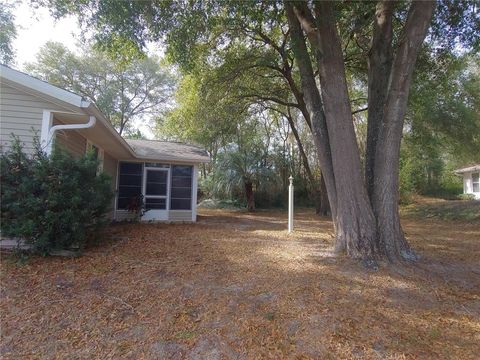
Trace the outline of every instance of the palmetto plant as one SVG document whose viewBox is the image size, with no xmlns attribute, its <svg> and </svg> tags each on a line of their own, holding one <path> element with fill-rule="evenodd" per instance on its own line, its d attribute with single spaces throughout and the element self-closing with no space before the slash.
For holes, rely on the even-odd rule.
<svg viewBox="0 0 480 360">
<path fill-rule="evenodd" d="M 240 192 L 244 194 L 247 204 L 247 210 L 251 212 L 255 211 L 255 191 L 275 185 L 278 180 L 272 168 L 268 166 L 266 159 L 262 156 L 262 152 L 258 150 L 244 151 L 236 150 L 219 154 L 215 168 L 214 192 L 218 194 L 226 194 L 230 195 L 236 192 Z"/>
</svg>

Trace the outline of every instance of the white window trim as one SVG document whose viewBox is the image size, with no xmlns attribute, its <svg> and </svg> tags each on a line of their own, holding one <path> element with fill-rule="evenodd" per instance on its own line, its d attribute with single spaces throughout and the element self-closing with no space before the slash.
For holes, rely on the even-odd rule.
<svg viewBox="0 0 480 360">
<path fill-rule="evenodd" d="M 197 212 L 197 204 L 198 174 L 198 167 L 197 165 L 193 165 L 193 167 L 192 172 L 193 170 L 192 179 L 192 202 L 191 206 L 192 216 L 192 222 L 196 222 Z"/>
<path fill-rule="evenodd" d="M 42 150 L 44 150 L 49 156 L 51 153 L 52 149 L 53 137 L 49 142 L 48 139 L 48 135 L 53 123 L 53 112 L 49 110 L 43 110 L 42 123 L 40 138 L 40 143 Z"/>
<path fill-rule="evenodd" d="M 471 185 L 472 193 L 476 194 L 480 193 L 480 172 L 472 172 L 471 175 L 471 181 L 472 187 Z M 474 182 L 474 174 L 478 175 L 478 182 Z M 478 184 L 479 191 L 474 191 L 474 185 L 477 184 Z"/>
</svg>

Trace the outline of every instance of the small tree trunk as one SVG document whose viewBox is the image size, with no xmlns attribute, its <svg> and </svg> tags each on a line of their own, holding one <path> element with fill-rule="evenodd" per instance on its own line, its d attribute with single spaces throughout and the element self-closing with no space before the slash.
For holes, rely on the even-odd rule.
<svg viewBox="0 0 480 360">
<path fill-rule="evenodd" d="M 287 115 L 285 114 L 288 121 L 293 134 L 296 140 L 299 151 L 307 176 L 310 186 L 310 188 L 313 193 L 315 206 L 316 210 L 316 214 L 327 216 L 330 210 L 330 207 L 324 179 L 322 174 L 320 181 L 320 190 L 312 172 L 302 143 L 294 122 L 289 110 Z"/>
<path fill-rule="evenodd" d="M 315 77 L 310 58 L 305 42 L 300 24 L 295 14 L 292 3 L 285 1 L 285 7 L 291 33 L 292 48 L 300 71 L 301 85 L 308 114 L 311 124 L 311 128 L 314 141 L 328 194 L 332 217 L 336 219 L 337 197 L 337 193 L 335 185 L 335 179 L 331 155 L 328 130 L 325 115 L 321 98 L 316 84 Z"/>
<path fill-rule="evenodd" d="M 328 216 L 330 213 L 330 205 L 329 203 L 327 191 L 325 183 L 323 176 L 323 174 L 321 174 L 320 185 L 320 206 L 318 214 L 322 215 L 323 216 Z"/>
<path fill-rule="evenodd" d="M 245 184 L 245 193 L 247 201 L 247 211 L 252 212 L 256 211 L 255 210 L 255 204 L 254 195 L 253 186 L 252 182 L 248 181 L 246 181 Z"/>
<path fill-rule="evenodd" d="M 385 105 L 383 125 L 380 129 L 375 158 L 375 174 L 373 198 L 373 206 L 378 225 L 379 245 L 384 250 L 390 261 L 395 261 L 401 259 L 414 260 L 415 256 L 412 252 L 406 240 L 401 227 L 398 207 L 399 197 L 399 162 L 401 141 L 403 130 L 403 126 L 411 80 L 418 53 L 426 35 L 435 5 L 434 1 L 418 1 L 412 3 L 402 35 L 400 44 L 393 64 L 389 90 Z"/>
<path fill-rule="evenodd" d="M 352 257 L 358 257 L 372 262 L 375 258 L 376 228 L 376 223 L 364 184 L 359 152 L 352 118 L 345 73 L 341 44 L 337 32 L 333 6 L 333 2 L 323 1 L 315 4 L 317 30 L 319 37 L 319 48 L 321 55 L 318 59 L 321 89 L 328 129 L 337 195 L 336 238 L 336 250 L 347 253 Z M 316 42 L 312 42 L 312 46 L 317 46 Z"/>
</svg>

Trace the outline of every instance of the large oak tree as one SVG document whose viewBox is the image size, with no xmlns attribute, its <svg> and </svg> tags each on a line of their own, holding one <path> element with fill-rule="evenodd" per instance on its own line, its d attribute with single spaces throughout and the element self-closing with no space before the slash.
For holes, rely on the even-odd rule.
<svg viewBox="0 0 480 360">
<path fill-rule="evenodd" d="M 268 32 L 280 22 L 288 23 L 288 33 L 296 69 L 300 75 L 301 97 L 305 104 L 312 131 L 330 202 L 336 233 L 336 250 L 374 265 L 377 260 L 385 257 L 392 261 L 416 259 L 402 232 L 398 209 L 398 179 L 400 147 L 409 91 L 416 62 L 426 36 L 436 4 L 432 1 L 393 2 L 385 1 L 361 3 L 318 1 L 283 1 L 261 2 L 215 1 L 162 1 L 158 2 L 114 1 L 82 1 L 48 0 L 58 14 L 75 13 L 99 30 L 96 34 L 97 40 L 106 48 L 112 50 L 142 48 L 147 41 L 165 40 L 172 60 L 192 70 L 201 61 L 214 65 L 218 59 L 216 55 L 239 39 L 222 30 L 225 21 L 245 20 L 257 29 Z M 469 3 L 445 0 L 440 2 L 429 41 L 437 47 L 448 48 L 458 40 L 472 38 L 478 44 L 478 19 L 469 9 Z M 365 178 L 352 120 L 352 108 L 349 96 L 348 67 L 355 67 L 360 71 L 366 70 L 368 100 L 368 127 L 365 168 Z"/>
</svg>

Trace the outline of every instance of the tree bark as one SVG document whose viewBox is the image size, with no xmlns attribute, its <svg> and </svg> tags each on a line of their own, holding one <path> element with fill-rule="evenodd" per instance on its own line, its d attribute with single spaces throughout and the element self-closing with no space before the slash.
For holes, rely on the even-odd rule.
<svg viewBox="0 0 480 360">
<path fill-rule="evenodd" d="M 335 179 L 333 169 L 327 125 L 322 102 L 315 80 L 314 72 L 312 66 L 310 58 L 305 42 L 300 24 L 294 12 L 293 5 L 286 1 L 285 6 L 291 34 L 292 49 L 294 53 L 301 76 L 301 85 L 306 106 L 311 123 L 312 133 L 322 171 L 324 177 L 333 219 L 336 219 L 337 198 L 337 194 L 335 186 Z"/>
<path fill-rule="evenodd" d="M 390 83 L 385 104 L 383 119 L 379 133 L 375 156 L 373 200 L 373 207 L 378 226 L 379 245 L 385 252 L 390 261 L 404 260 L 412 260 L 416 258 L 406 240 L 401 227 L 398 207 L 399 193 L 399 167 L 400 147 L 410 85 L 417 56 L 426 35 L 435 5 L 435 1 L 415 1 L 410 7 L 406 23 L 402 32 L 397 52 L 393 64 L 390 77 Z"/>
<path fill-rule="evenodd" d="M 327 191 L 324 179 L 323 174 L 321 174 L 320 183 L 320 207 L 317 211 L 317 214 L 324 216 L 328 216 L 330 213 L 330 205 L 329 203 Z"/>
<path fill-rule="evenodd" d="M 374 261 L 386 255 L 390 261 L 415 258 L 404 236 L 400 223 L 398 204 L 398 182 L 400 147 L 410 84 L 417 56 L 426 34 L 435 4 L 433 1 L 414 1 L 410 7 L 406 23 L 400 35 L 396 56 L 392 58 L 392 19 L 393 3 L 381 2 L 377 7 L 372 47 L 369 58 L 369 136 L 367 171 L 369 175 L 365 184 L 362 175 L 359 152 L 352 121 L 341 46 L 337 32 L 332 1 L 314 2 L 315 17 L 306 2 L 285 2 L 285 7 L 291 31 L 292 47 L 300 72 L 305 102 L 312 120 L 312 131 L 317 145 L 321 135 L 328 137 L 327 160 L 322 152 L 322 146 L 316 145 L 322 169 L 324 163 L 331 166 L 333 174 L 325 178 L 334 180 L 336 243 L 336 250 L 347 252 L 351 256 Z M 306 35 L 314 53 L 319 71 L 321 90 L 320 98 L 303 34 Z M 314 116 L 318 116 L 320 108 L 326 124 L 319 122 L 321 133 L 316 135 L 313 123 Z M 332 189 L 326 181 L 329 197 Z"/>
<path fill-rule="evenodd" d="M 365 180 L 369 197 L 371 200 L 373 195 L 375 156 L 379 130 L 383 120 L 384 108 L 387 95 L 389 79 L 393 60 L 392 41 L 393 33 L 392 20 L 393 10 L 395 3 L 391 1 L 382 1 L 377 4 L 376 9 L 373 30 L 372 44 L 368 56 L 368 106 L 367 135 L 365 159 Z"/>
<path fill-rule="evenodd" d="M 254 196 L 253 185 L 251 181 L 245 181 L 244 186 L 245 184 L 245 193 L 247 201 L 247 211 L 250 212 L 254 212 L 255 210 L 255 203 Z"/>
<path fill-rule="evenodd" d="M 316 53 L 320 77 L 321 91 L 324 108 L 334 175 L 336 195 L 336 215 L 334 219 L 336 226 L 336 251 L 345 252 L 351 257 L 360 258 L 370 261 L 374 260 L 376 237 L 376 223 L 364 185 L 359 153 L 353 125 L 340 40 L 337 34 L 332 2 L 322 2 L 316 3 L 316 21 L 312 22 L 313 16 L 308 8 L 307 3 L 295 2 L 294 7 L 295 14 Z M 310 102 L 306 93 L 313 90 L 305 88 L 304 91 L 307 105 Z"/>
</svg>

